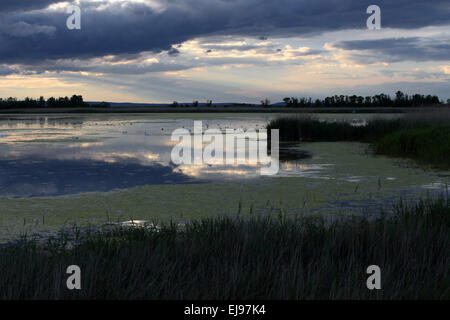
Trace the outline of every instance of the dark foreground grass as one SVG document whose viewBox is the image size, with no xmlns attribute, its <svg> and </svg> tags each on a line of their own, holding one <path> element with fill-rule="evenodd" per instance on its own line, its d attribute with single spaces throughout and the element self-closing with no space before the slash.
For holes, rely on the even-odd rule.
<svg viewBox="0 0 450 320">
<path fill-rule="evenodd" d="M 0 299 L 446 299 L 450 298 L 450 237 L 450 207 L 447 199 L 441 198 L 408 205 L 402 202 L 395 206 L 395 216 L 375 220 L 349 219 L 331 223 L 319 218 L 303 218 L 295 219 L 250 216 L 245 218 L 213 218 L 194 222 L 181 231 L 174 225 L 165 226 L 158 232 L 144 229 L 120 230 L 90 235 L 73 248 L 67 249 L 64 241 L 54 241 L 42 246 L 32 242 L 10 245 L 0 248 Z M 82 290 L 70 292 L 66 287 L 66 267 L 73 264 L 80 265 L 82 272 Z M 382 290 L 368 291 L 366 268 L 371 265 L 378 265 L 381 269 Z"/>
<path fill-rule="evenodd" d="M 427 116 L 414 115 L 401 119 L 388 120 L 380 119 L 370 121 L 364 126 L 353 126 L 347 122 L 322 122 L 317 119 L 301 117 L 282 118 L 271 121 L 266 129 L 280 129 L 280 141 L 357 141 L 370 143 L 376 153 L 393 156 L 413 158 L 423 163 L 445 168 L 450 168 L 450 117 L 446 115 L 440 118 Z"/>
</svg>

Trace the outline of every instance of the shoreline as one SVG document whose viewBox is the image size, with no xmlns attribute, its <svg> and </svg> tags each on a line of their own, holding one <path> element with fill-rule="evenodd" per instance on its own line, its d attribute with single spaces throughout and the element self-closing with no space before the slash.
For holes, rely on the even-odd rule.
<svg viewBox="0 0 450 320">
<path fill-rule="evenodd" d="M 70 114 L 74 113 L 81 114 L 109 114 L 148 113 L 171 113 L 175 114 L 190 113 L 290 113 L 294 114 L 313 113 L 382 113 L 404 113 L 424 111 L 424 110 L 433 112 L 450 109 L 449 105 L 444 106 L 412 107 L 393 108 L 389 107 L 365 108 L 299 108 L 277 107 L 242 107 L 238 106 L 220 107 L 164 107 L 115 107 L 103 108 L 90 107 L 84 108 L 22 108 L 0 109 L 0 114 L 50 114 L 65 113 Z"/>
</svg>

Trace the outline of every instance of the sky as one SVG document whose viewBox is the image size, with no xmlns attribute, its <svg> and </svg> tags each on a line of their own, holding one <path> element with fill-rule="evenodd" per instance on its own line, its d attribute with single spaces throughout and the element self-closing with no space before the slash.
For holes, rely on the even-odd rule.
<svg viewBox="0 0 450 320">
<path fill-rule="evenodd" d="M 82 95 L 86 101 L 160 103 L 201 101 L 257 103 L 266 98 L 277 103 L 285 97 L 302 97 L 323 98 L 334 94 L 369 95 L 384 93 L 393 95 L 398 90 L 411 94 L 417 93 L 438 95 L 442 100 L 450 99 L 450 1 L 446 0 L 325 0 L 321 1 L 291 0 L 81 0 L 66 2 L 55 0 L 0 0 L 0 97 L 40 97 Z M 368 29 L 366 21 L 372 15 L 367 13 L 369 5 L 379 5 L 381 12 L 381 29 Z M 80 8 L 80 29 L 68 29 L 67 21 L 72 14 L 67 11 L 73 4 Z"/>
</svg>

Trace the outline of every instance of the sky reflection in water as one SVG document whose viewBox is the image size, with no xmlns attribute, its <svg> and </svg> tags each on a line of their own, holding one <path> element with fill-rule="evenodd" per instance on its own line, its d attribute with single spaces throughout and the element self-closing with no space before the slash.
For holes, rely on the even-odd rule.
<svg viewBox="0 0 450 320">
<path fill-rule="evenodd" d="M 0 116 L 0 196 L 48 196 L 97 191 L 107 191 L 144 185 L 194 183 L 231 179 L 254 178 L 259 177 L 259 167 L 250 165 L 225 166 L 225 165 L 176 166 L 171 163 L 170 154 L 175 143 L 170 141 L 173 130 L 180 128 L 193 129 L 194 118 L 172 119 L 168 117 L 159 118 L 145 115 L 123 116 L 102 115 L 58 116 Z M 270 118 L 266 116 L 244 117 L 228 116 L 221 120 L 211 119 L 203 119 L 204 130 L 214 128 L 223 129 L 234 129 L 263 128 Z"/>
</svg>

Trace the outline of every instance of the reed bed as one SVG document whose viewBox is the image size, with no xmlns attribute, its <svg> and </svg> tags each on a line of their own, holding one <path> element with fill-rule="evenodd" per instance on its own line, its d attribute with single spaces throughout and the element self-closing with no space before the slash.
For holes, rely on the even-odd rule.
<svg viewBox="0 0 450 320">
<path fill-rule="evenodd" d="M 373 119 L 363 126 L 355 126 L 347 122 L 325 122 L 309 117 L 292 117 L 275 119 L 268 124 L 267 129 L 279 129 L 281 141 L 291 142 L 306 141 L 314 142 L 321 141 L 356 141 L 370 143 L 375 153 L 392 156 L 412 158 L 426 164 L 450 169 L 450 113 L 445 110 L 439 113 L 433 114 L 411 113 L 400 119 Z"/>
<path fill-rule="evenodd" d="M 62 236 L 41 244 L 29 240 L 0 247 L 0 299 L 161 299 L 165 300 L 198 299 L 238 300 L 242 299 L 285 300 L 310 299 L 450 299 L 450 218 L 450 209 L 448 195 L 412 203 L 401 202 L 395 203 L 393 216 L 380 215 L 377 219 L 350 218 L 332 222 L 322 217 L 290 217 L 248 214 L 233 218 L 227 217 L 212 218 L 194 221 L 181 230 L 176 224 L 163 224 L 161 229 L 124 228 L 84 235 L 76 244 L 68 246 L 67 239 Z M 82 289 L 73 291 L 66 289 L 66 268 L 70 265 L 80 265 Z M 381 269 L 382 290 L 368 290 L 366 268 L 371 265 L 378 265 Z"/>
</svg>

